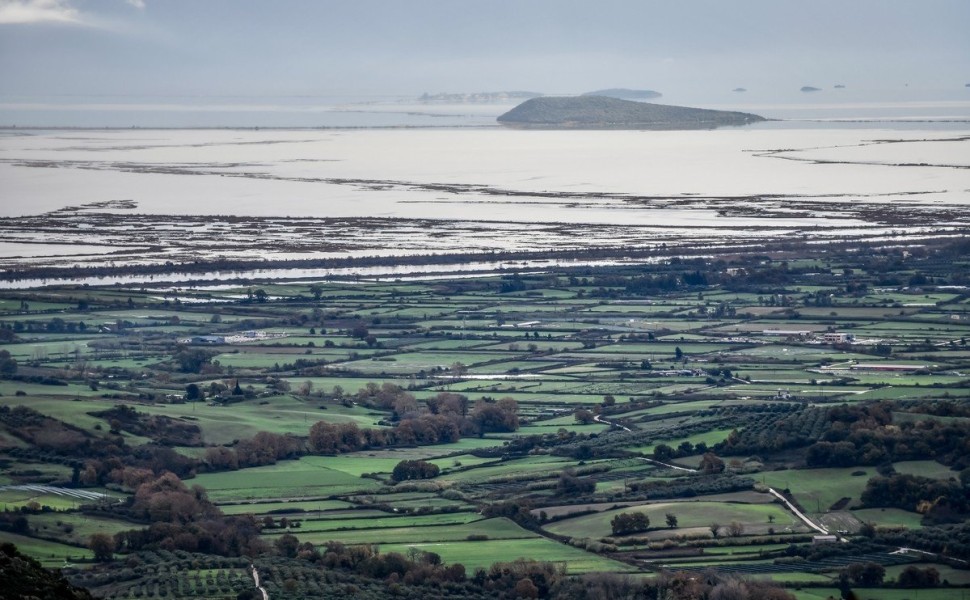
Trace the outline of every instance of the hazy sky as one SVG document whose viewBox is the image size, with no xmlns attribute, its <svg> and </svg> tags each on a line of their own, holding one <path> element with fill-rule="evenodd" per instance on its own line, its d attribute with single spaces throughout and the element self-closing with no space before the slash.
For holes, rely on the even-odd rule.
<svg viewBox="0 0 970 600">
<path fill-rule="evenodd" d="M 970 79 L 970 0 L 662 0 L 479 0 L 0 0 L 0 96 L 37 98 L 64 95 L 239 96 L 398 94 L 450 91 L 531 90 L 548 93 L 582 92 L 602 87 L 631 87 L 686 92 L 714 89 L 848 85 L 873 89 L 895 89 L 905 85 L 930 89 L 961 89 Z"/>
</svg>

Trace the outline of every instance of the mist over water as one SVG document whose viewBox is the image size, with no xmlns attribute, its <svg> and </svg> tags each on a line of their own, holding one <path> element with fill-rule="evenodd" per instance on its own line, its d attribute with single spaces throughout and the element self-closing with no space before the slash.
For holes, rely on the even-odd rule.
<svg viewBox="0 0 970 600">
<path fill-rule="evenodd" d="M 0 126 L 35 127 L 128 128 L 205 128 L 209 127 L 318 128 L 431 127 L 496 127 L 495 118 L 515 106 L 516 102 L 451 104 L 420 102 L 417 96 L 392 95 L 350 96 L 82 96 L 20 96 L 0 94 Z M 924 89 L 859 90 L 829 87 L 807 94 L 796 89 L 698 92 L 692 91 L 667 93 L 651 102 L 757 113 L 771 119 L 814 120 L 970 120 L 970 88 Z M 583 92 L 553 92 L 545 95 L 569 95 Z"/>
</svg>

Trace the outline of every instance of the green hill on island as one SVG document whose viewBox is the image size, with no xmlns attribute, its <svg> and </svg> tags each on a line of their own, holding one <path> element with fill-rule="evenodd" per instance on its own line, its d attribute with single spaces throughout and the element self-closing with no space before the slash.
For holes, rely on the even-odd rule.
<svg viewBox="0 0 970 600">
<path fill-rule="evenodd" d="M 504 125 L 529 128 L 571 129 L 649 129 L 654 130 L 709 129 L 726 126 L 739 126 L 767 120 L 760 116 L 742 112 L 722 111 L 630 101 L 600 96 L 580 96 L 576 97 L 541 97 L 528 100 L 500 116 L 496 119 Z"/>
</svg>

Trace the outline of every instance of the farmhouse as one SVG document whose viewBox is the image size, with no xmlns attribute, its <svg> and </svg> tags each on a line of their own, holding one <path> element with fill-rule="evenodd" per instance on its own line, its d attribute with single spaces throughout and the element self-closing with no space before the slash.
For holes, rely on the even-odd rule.
<svg viewBox="0 0 970 600">
<path fill-rule="evenodd" d="M 854 339 L 854 335 L 847 333 L 830 332 L 823 334 L 822 339 L 825 343 L 846 343 L 850 342 Z"/>
<path fill-rule="evenodd" d="M 838 537 L 835 535 L 815 535 L 812 539 L 812 544 L 815 545 L 821 544 L 834 543 L 838 542 Z"/>
<path fill-rule="evenodd" d="M 225 336 L 213 335 L 202 335 L 200 336 L 194 336 L 190 338 L 178 339 L 179 343 L 197 345 L 204 345 L 223 344 L 227 342 Z"/>
</svg>

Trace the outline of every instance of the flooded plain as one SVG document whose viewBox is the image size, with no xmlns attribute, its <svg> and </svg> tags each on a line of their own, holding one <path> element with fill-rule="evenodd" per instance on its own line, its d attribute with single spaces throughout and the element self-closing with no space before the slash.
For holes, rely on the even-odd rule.
<svg viewBox="0 0 970 600">
<path fill-rule="evenodd" d="M 113 130 L 6 130 L 0 133 L 0 268 L 180 263 L 263 259 L 284 260 L 375 256 L 613 249 L 618 257 L 628 250 L 662 247 L 696 248 L 784 239 L 848 240 L 881 237 L 894 241 L 943 234 L 960 235 L 970 224 L 970 124 L 959 121 L 922 127 L 874 123 L 866 127 L 776 122 L 764 126 L 710 131 L 525 131 L 496 128 Z"/>
</svg>

